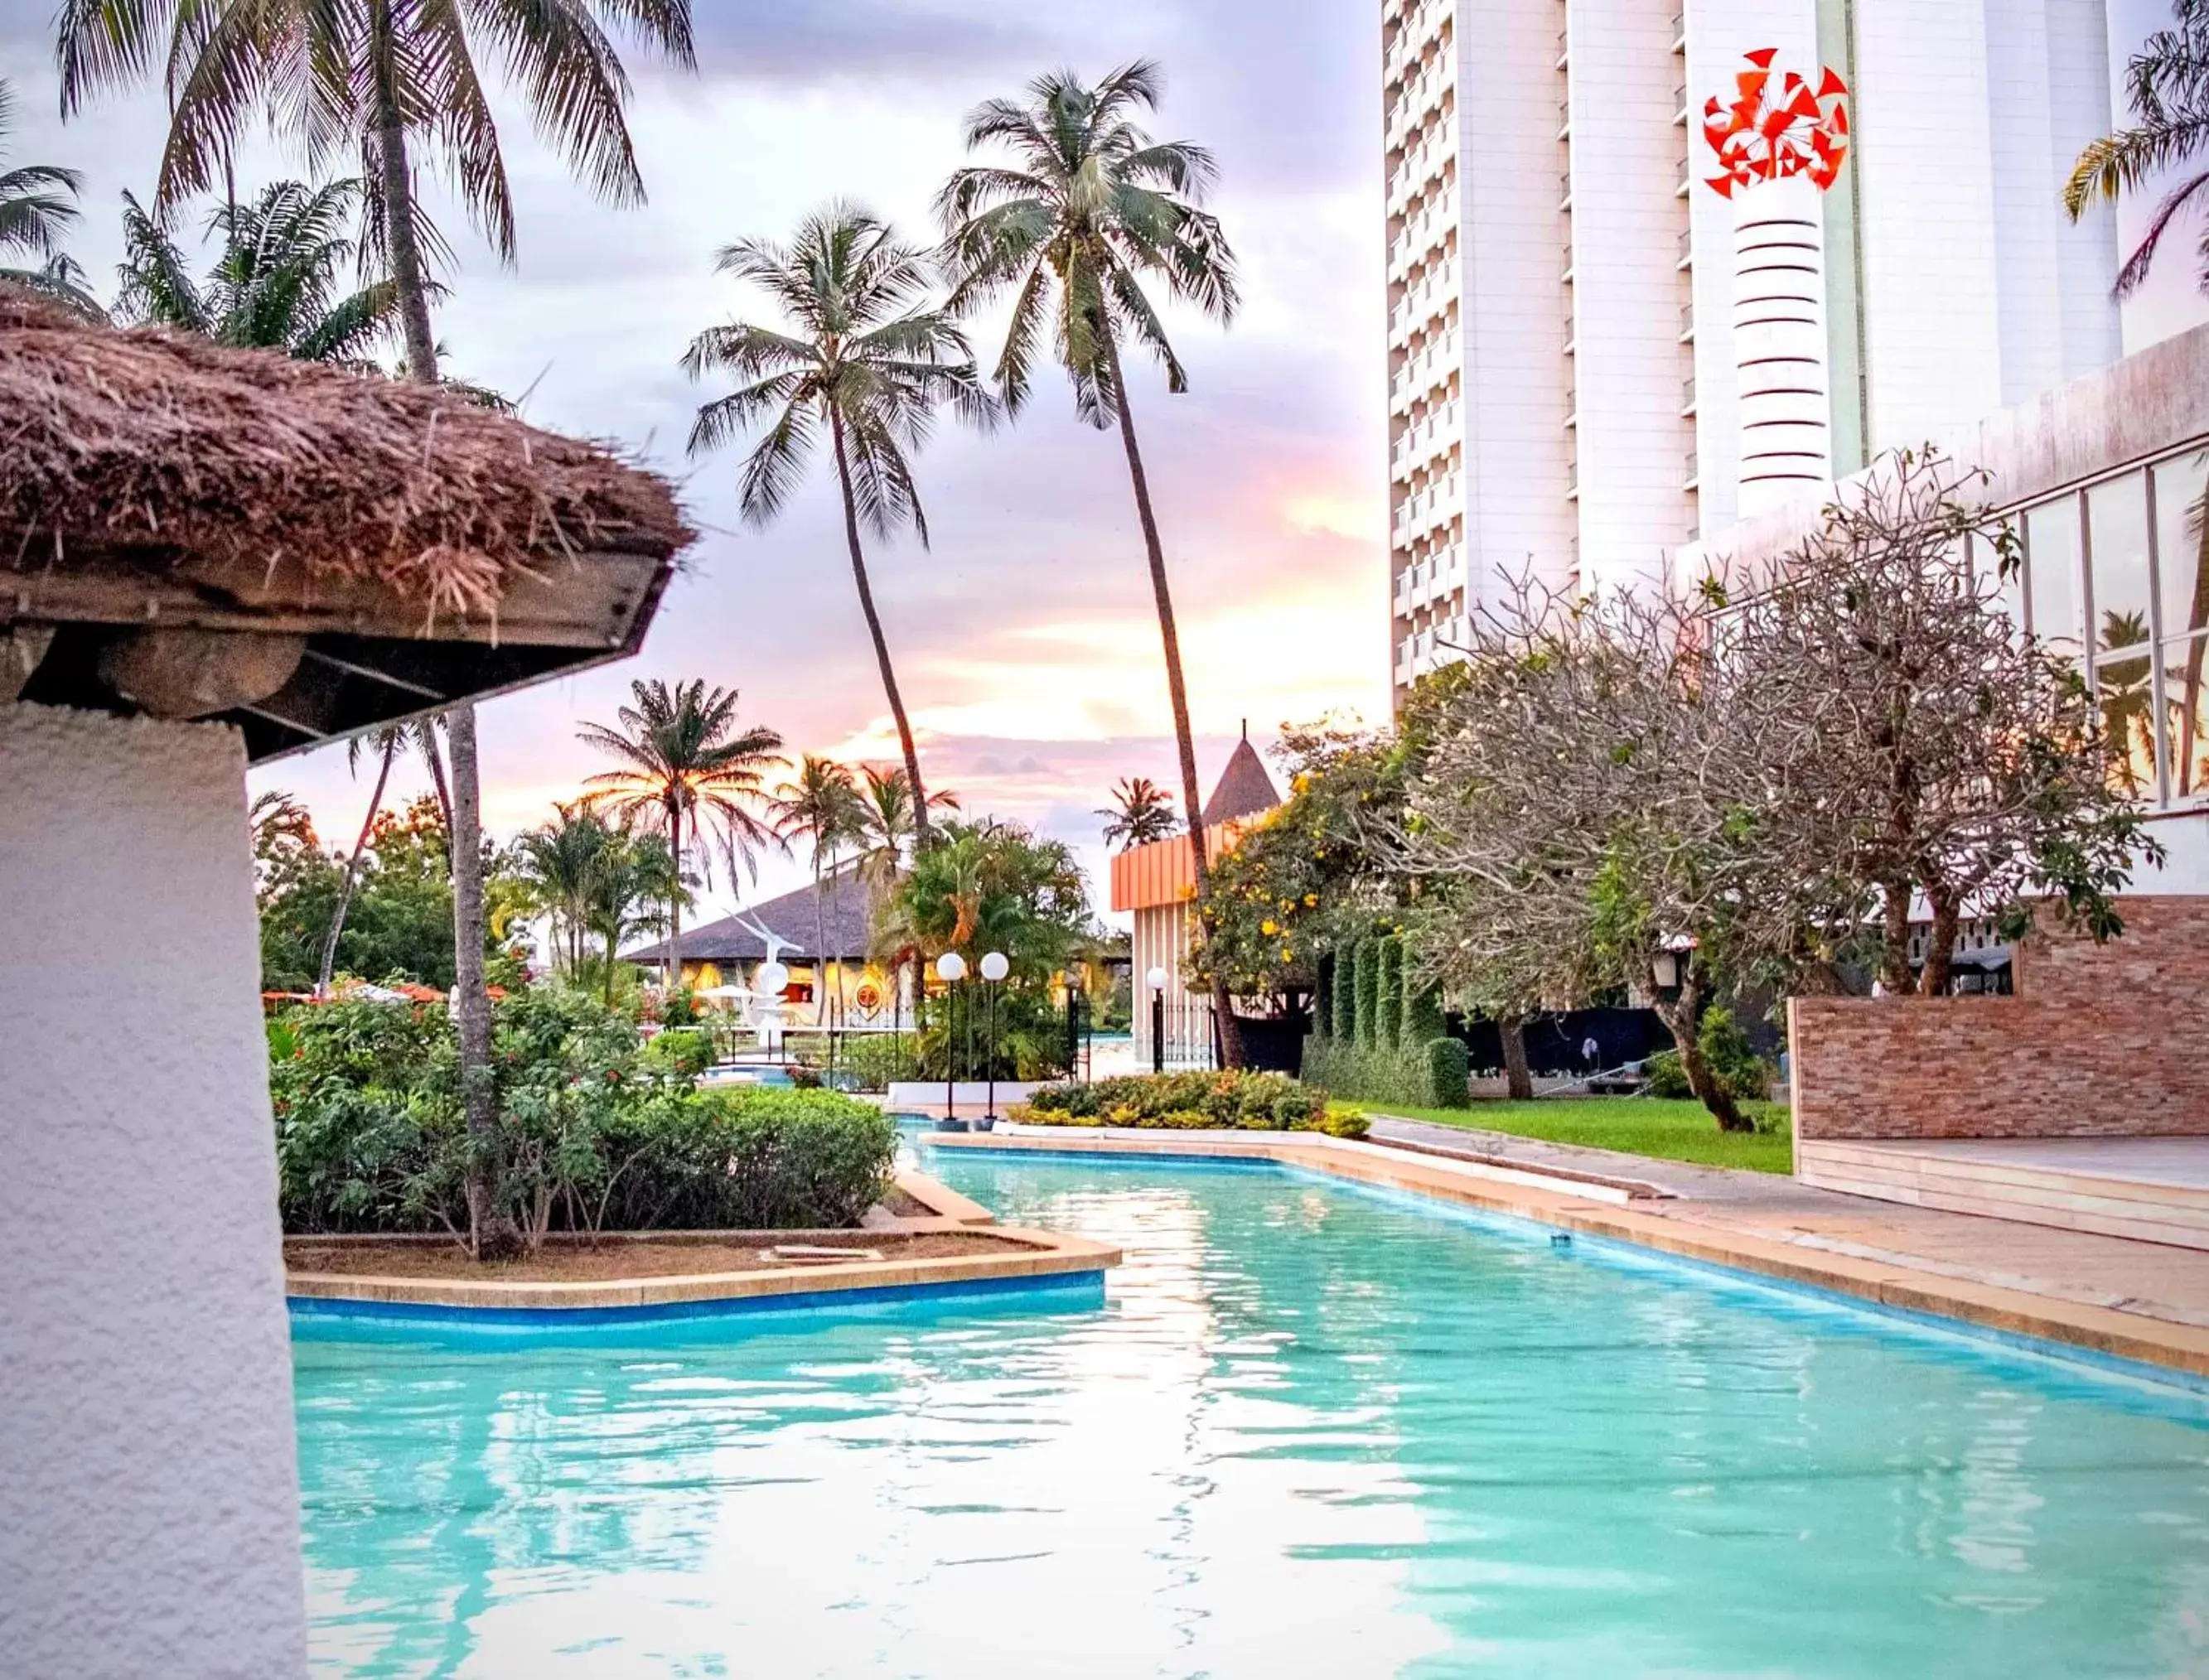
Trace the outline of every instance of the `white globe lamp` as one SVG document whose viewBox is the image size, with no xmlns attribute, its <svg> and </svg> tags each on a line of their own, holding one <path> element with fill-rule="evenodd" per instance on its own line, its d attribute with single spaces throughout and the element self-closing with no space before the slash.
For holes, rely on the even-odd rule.
<svg viewBox="0 0 2209 1680">
<path fill-rule="evenodd" d="M 1009 970 L 1009 961 L 1002 952 L 990 951 L 981 958 L 979 967 L 980 975 L 984 980 L 994 982 L 1001 981 L 1006 978 Z"/>
<path fill-rule="evenodd" d="M 966 964 L 962 956 L 955 951 L 948 951 L 938 957 L 936 967 L 938 978 L 947 983 L 955 983 L 964 979 L 966 972 Z"/>
</svg>

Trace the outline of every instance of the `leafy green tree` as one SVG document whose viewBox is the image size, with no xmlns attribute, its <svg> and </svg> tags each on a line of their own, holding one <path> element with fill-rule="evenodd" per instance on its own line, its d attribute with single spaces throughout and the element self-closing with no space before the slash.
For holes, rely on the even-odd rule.
<svg viewBox="0 0 2209 1680">
<path fill-rule="evenodd" d="M 1111 807 L 1096 809 L 1094 814 L 1107 819 L 1102 837 L 1106 846 L 1123 851 L 1171 837 L 1179 827 L 1171 795 L 1146 777 L 1123 777 L 1112 789 Z"/>
<path fill-rule="evenodd" d="M 689 0 L 63 0 L 57 25 L 63 113 L 71 116 L 93 88 L 136 81 L 163 67 L 172 112 L 153 207 L 160 214 L 214 185 L 250 115 L 258 111 L 322 172 L 341 156 L 369 161 L 369 249 L 388 267 L 398 296 L 409 379 L 439 384 L 439 357 L 431 322 L 432 261 L 443 247 L 417 201 L 414 171 L 424 149 L 443 165 L 476 225 L 505 262 L 515 255 L 515 215 L 500 140 L 477 51 L 487 44 L 544 137 L 605 201 L 635 204 L 645 195 L 623 115 L 629 83 L 601 21 L 619 24 L 686 69 L 694 65 Z M 477 954 L 485 939 L 477 730 L 472 703 L 449 711 L 456 945 L 462 956 L 455 1023 L 472 1132 L 487 1151 L 497 1125 L 491 1089 L 491 1006 Z M 511 1234 L 472 1218 L 472 1239 L 510 1250 Z M 474 1185 L 471 1207 L 484 1213 L 483 1185 Z"/>
<path fill-rule="evenodd" d="M 2195 159 L 2209 140 L 2209 0 L 2174 0 L 2174 27 L 2152 33 L 2130 61 L 2124 81 L 2134 123 L 2092 142 L 2082 152 L 2063 189 L 2064 207 L 2075 222 L 2092 206 L 2138 191 L 2159 174 Z M 2166 193 L 2116 279 L 2115 291 L 2120 298 L 2131 293 L 2146 279 L 2170 226 L 2209 188 L 2209 169 L 2195 170 Z M 2209 247 L 2204 247 L 2200 281 L 2209 289 Z"/>
<path fill-rule="evenodd" d="M 977 108 L 966 127 L 967 147 L 1002 147 L 1012 164 L 959 169 L 937 197 L 958 311 L 1010 293 L 1011 318 L 993 375 L 1009 411 L 1022 406 L 1046 337 L 1072 386 L 1077 415 L 1095 427 L 1120 430 L 1145 545 L 1161 636 L 1199 901 L 1210 897 L 1209 867 L 1194 741 L 1165 554 L 1129 405 L 1122 353 L 1123 339 L 1151 354 L 1164 368 L 1170 393 L 1187 390 L 1187 379 L 1145 283 L 1225 324 L 1237 304 L 1234 259 L 1217 219 L 1198 207 L 1217 170 L 1208 151 L 1186 141 L 1155 141 L 1134 118 L 1156 107 L 1163 82 L 1157 66 L 1143 60 L 1115 69 L 1092 88 L 1062 70 L 1032 81 L 1025 101 L 995 99 Z M 1213 1000 L 1228 1064 L 1239 1065 L 1241 1049 L 1225 976 L 1215 971 Z"/>
<path fill-rule="evenodd" d="M 125 192 L 123 224 L 126 253 L 115 313 L 123 319 L 170 327 L 233 346 L 275 350 L 296 359 L 370 369 L 370 353 L 397 326 L 398 297 L 395 283 L 386 278 L 346 291 L 339 278 L 357 259 L 350 229 L 359 213 L 362 193 L 358 181 L 339 180 L 316 187 L 296 180 L 273 183 L 250 203 L 225 202 L 209 218 L 209 232 L 220 241 L 217 258 L 204 279 L 194 279 L 186 256 L 167 231 Z"/>
<path fill-rule="evenodd" d="M 810 753 L 803 755 L 796 775 L 783 783 L 766 806 L 775 835 L 786 844 L 801 839 L 807 843 L 814 889 L 816 934 L 814 955 L 816 974 L 815 993 L 816 1023 L 826 1022 L 828 1005 L 828 965 L 831 954 L 826 932 L 823 880 L 838 853 L 864 838 L 867 817 L 866 805 L 849 768 L 829 759 Z"/>
<path fill-rule="evenodd" d="M 915 855 L 909 870 L 878 912 L 877 938 L 894 948 L 914 948 L 930 958 L 956 950 L 974 969 L 984 954 L 995 950 L 1008 957 L 1014 981 L 1044 982 L 1086 948 L 1095 933 L 1084 875 L 1068 847 L 1014 822 L 984 819 L 947 821 L 935 846 Z"/>
<path fill-rule="evenodd" d="M 671 861 L 665 989 L 671 997 L 680 987 L 681 873 L 688 846 L 699 839 L 719 838 L 732 874 L 741 859 L 749 868 L 759 849 L 779 843 L 753 808 L 762 801 L 764 773 L 780 762 L 781 736 L 769 729 L 739 725 L 737 690 L 709 687 L 701 679 L 669 686 L 658 679 L 632 682 L 633 704 L 618 709 L 619 729 L 587 722 L 578 730 L 578 739 L 611 755 L 622 767 L 587 777 L 588 801 L 626 821 L 648 819 L 663 833 Z M 710 854 L 701 850 L 701 861 L 710 869 Z"/>
<path fill-rule="evenodd" d="M 986 424 L 993 412 L 966 339 L 948 313 L 924 305 L 930 272 L 920 251 L 896 242 L 890 227 L 855 207 L 840 203 L 804 219 L 789 246 L 754 238 L 725 247 L 717 269 L 760 287 L 782 309 L 789 330 L 737 322 L 708 329 L 694 339 L 683 363 L 693 379 L 723 370 L 743 381 L 736 390 L 700 407 L 689 443 L 695 456 L 765 424 L 739 475 L 739 501 L 747 522 L 763 527 L 784 510 L 824 429 L 837 474 L 852 573 L 912 790 L 924 789 L 914 739 L 870 585 L 860 528 L 885 538 L 909 525 L 925 549 L 930 535 L 907 455 L 927 441 L 936 410 L 948 405 L 966 418 Z M 912 811 L 918 841 L 927 843 L 929 804 L 922 798 Z"/>
</svg>

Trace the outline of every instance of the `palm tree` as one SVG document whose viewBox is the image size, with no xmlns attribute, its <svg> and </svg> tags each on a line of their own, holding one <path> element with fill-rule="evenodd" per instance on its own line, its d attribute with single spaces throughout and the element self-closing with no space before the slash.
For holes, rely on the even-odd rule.
<svg viewBox="0 0 2209 1680">
<path fill-rule="evenodd" d="M 776 842 L 773 834 L 749 807 L 761 800 L 764 772 L 780 762 L 781 736 L 765 728 L 740 729 L 737 717 L 738 693 L 694 681 L 674 686 L 654 680 L 632 682 L 634 704 L 618 709 L 619 729 L 586 722 L 577 738 L 614 756 L 623 767 L 587 777 L 588 801 L 625 820 L 647 819 L 660 825 L 673 865 L 668 897 L 670 928 L 665 985 L 670 996 L 680 987 L 681 872 L 687 846 L 708 828 L 718 831 L 732 873 L 740 857 L 749 866 L 759 848 Z"/>
<path fill-rule="evenodd" d="M 81 312 L 85 303 L 99 308 L 81 285 L 81 271 L 58 250 L 63 237 L 81 215 L 76 201 L 83 180 L 77 171 L 55 165 L 26 165 L 0 172 L 0 261 L 33 260 L 35 267 L 0 266 L 0 279 L 69 303 Z M 3 152 L 15 123 L 15 98 L 10 83 L 0 77 L 0 152 Z"/>
<path fill-rule="evenodd" d="M 850 769 L 832 760 L 810 753 L 802 756 L 797 775 L 785 782 L 766 806 L 776 836 L 786 844 L 800 837 L 808 841 L 817 930 L 815 951 L 816 1023 L 827 1019 L 828 942 L 826 932 L 824 879 L 839 851 L 863 837 L 866 819 L 864 801 Z"/>
<path fill-rule="evenodd" d="M 1171 836 L 1179 826 L 1170 794 L 1146 777 L 1123 778 L 1112 789 L 1113 806 L 1096 810 L 1094 814 L 1108 819 L 1103 832 L 1104 843 L 1121 852 Z"/>
<path fill-rule="evenodd" d="M 1155 141 L 1132 119 L 1156 107 L 1163 82 L 1156 65 L 1140 60 L 1116 69 L 1091 88 L 1066 71 L 1050 72 L 1029 84 L 1026 100 L 990 99 L 967 119 L 967 148 L 999 145 L 1011 155 L 1011 165 L 960 168 L 937 196 L 957 311 L 1010 291 L 1012 315 L 993 375 L 1009 411 L 1025 402 L 1045 332 L 1072 386 L 1077 415 L 1094 427 L 1120 430 L 1144 541 L 1161 636 L 1186 810 L 1201 812 L 1201 796 L 1171 597 L 1163 549 L 1129 400 L 1120 345 L 1124 337 L 1159 361 L 1171 393 L 1187 390 L 1187 377 L 1144 286 L 1146 280 L 1225 324 L 1237 304 L 1234 259 L 1217 219 L 1198 206 L 1217 171 L 1209 152 L 1186 141 Z M 1225 978 L 1214 977 L 1213 1000 L 1225 1059 L 1239 1065 L 1242 1053 Z M 1209 896 L 1209 867 L 1201 823 L 1192 823 L 1189 831 L 1198 900 Z"/>
<path fill-rule="evenodd" d="M 416 147 L 436 157 L 503 262 L 515 259 L 515 214 L 497 125 L 476 48 L 489 44 L 539 130 L 604 201 L 636 204 L 644 195 L 623 113 L 630 86 L 602 22 L 617 22 L 684 68 L 695 68 L 687 0 L 62 0 L 57 45 L 63 115 L 71 116 L 94 87 L 135 81 L 163 66 L 172 117 L 153 207 L 164 214 L 226 171 L 234 139 L 256 108 L 322 172 L 341 155 L 363 158 L 370 186 L 367 243 L 396 285 L 409 379 L 428 385 L 441 382 L 430 312 L 430 261 L 446 251 L 415 197 Z M 497 1148 L 497 1117 L 491 1074 L 491 1011 L 484 975 L 485 913 L 477 729 L 472 702 L 448 711 L 456 977 L 454 1016 L 469 1129 L 486 1160 Z M 485 1174 L 474 1172 L 468 1190 L 472 1248 L 495 1256 L 518 1245 L 515 1232 L 492 1228 Z"/>
<path fill-rule="evenodd" d="M 893 882 L 904 864 L 910 843 L 918 837 L 911 783 L 903 770 L 863 765 L 860 796 L 858 850 L 852 864 L 877 891 Z M 928 795 L 930 811 L 958 811 L 960 804 L 955 794 L 945 789 Z"/>
<path fill-rule="evenodd" d="M 550 916 L 555 951 L 560 954 L 563 939 L 566 969 L 571 981 L 581 967 L 583 935 L 593 927 L 601 876 L 623 837 L 580 802 L 555 802 L 557 819 L 517 838 L 514 853 L 515 873 L 527 886 L 534 904 Z"/>
<path fill-rule="evenodd" d="M 2125 80 L 2134 124 L 2091 143 L 2081 153 L 2063 189 L 2064 207 L 2075 222 L 2093 205 L 2138 190 L 2160 173 L 2194 158 L 2209 140 L 2209 0 L 2173 0 L 2175 27 L 2152 34 L 2129 62 Z M 2121 298 L 2135 291 L 2149 273 L 2163 237 L 2174 220 L 2209 186 L 2209 168 L 2192 174 L 2166 194 L 2116 279 L 2115 295 Z M 2209 250 L 2204 250 L 2200 284 L 2209 291 Z"/>
<path fill-rule="evenodd" d="M 588 925 L 605 939 L 603 999 L 610 1006 L 613 1000 L 619 947 L 630 933 L 650 929 L 658 920 L 647 906 L 678 907 L 690 901 L 686 887 L 663 837 L 638 834 L 617 827 L 598 868 L 593 873 L 587 909 Z"/>
<path fill-rule="evenodd" d="M 735 391 L 700 407 L 688 445 L 693 455 L 719 447 L 765 422 L 766 430 L 746 459 L 739 477 L 740 506 L 747 523 L 764 527 L 786 506 L 824 429 L 836 468 L 851 566 L 912 788 L 924 789 L 913 735 L 870 582 L 861 538 L 861 525 L 882 538 L 909 524 L 925 549 L 930 537 L 906 453 L 926 441 L 936 408 L 946 405 L 983 424 L 994 414 L 965 338 L 946 312 L 922 306 L 930 273 L 921 252 L 897 243 L 888 227 L 859 209 L 840 203 L 804 219 L 789 247 L 765 240 L 743 240 L 721 250 L 716 269 L 760 286 L 780 306 L 790 331 L 737 322 L 709 329 L 695 338 L 683 360 L 691 378 L 725 369 L 742 381 Z M 927 843 L 927 803 L 914 807 L 918 837 Z"/>
<path fill-rule="evenodd" d="M 126 191 L 123 224 L 126 251 L 115 313 L 124 319 L 166 326 L 238 347 L 274 349 L 296 359 L 370 368 L 369 352 L 398 322 L 396 284 L 386 278 L 346 292 L 340 288 L 338 273 L 355 261 L 355 247 L 346 231 L 362 197 L 359 182 L 342 179 L 314 188 L 296 180 L 274 183 L 252 204 L 224 203 L 209 218 L 209 231 L 220 237 L 220 253 L 205 279 L 195 280 L 187 260 L 166 229 Z"/>
</svg>

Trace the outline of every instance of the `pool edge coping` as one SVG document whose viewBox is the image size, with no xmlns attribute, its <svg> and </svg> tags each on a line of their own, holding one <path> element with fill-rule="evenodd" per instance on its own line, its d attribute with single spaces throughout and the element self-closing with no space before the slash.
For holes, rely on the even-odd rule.
<svg viewBox="0 0 2209 1680">
<path fill-rule="evenodd" d="M 472 1314 L 542 1314 L 548 1323 L 569 1315 L 768 1303 L 840 1305 L 873 1294 L 930 1293 L 976 1284 L 1006 1284 L 1100 1274 L 1123 1263 L 1123 1252 L 1117 1246 L 1065 1232 L 999 1225 L 992 1211 L 925 1174 L 901 1167 L 894 1175 L 897 1187 L 930 1209 L 929 1215 L 894 1219 L 850 1230 L 776 1233 L 863 1244 L 870 1237 L 966 1233 L 1000 1240 L 1009 1246 L 997 1252 L 571 1281 L 429 1278 L 367 1273 L 318 1273 L 286 1265 L 284 1281 L 287 1302 L 308 1310 L 339 1305 L 388 1311 L 394 1317 L 412 1310 L 460 1323 Z M 660 1233 L 688 1238 L 712 1233 Z"/>
<path fill-rule="evenodd" d="M 1279 1137 L 1105 1137 L 1069 1128 L 1066 1137 L 942 1134 L 930 1139 L 934 1146 L 958 1150 L 1255 1161 L 1305 1168 L 1351 1181 L 1417 1194 L 1664 1253 L 1675 1258 L 1838 1296 L 1905 1317 L 1973 1328 L 2001 1341 L 2016 1338 L 2118 1363 L 2148 1378 L 2209 1385 L 2209 1329 L 2106 1307 L 1797 1245 L 1776 1239 L 1685 1222 L 1646 1203 L 1625 1207 L 1408 1159 L 1341 1141 Z"/>
</svg>

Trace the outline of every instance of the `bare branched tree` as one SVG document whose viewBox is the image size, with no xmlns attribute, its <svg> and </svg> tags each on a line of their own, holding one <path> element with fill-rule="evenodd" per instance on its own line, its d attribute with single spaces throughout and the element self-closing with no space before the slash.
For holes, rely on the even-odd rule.
<svg viewBox="0 0 2209 1680">
<path fill-rule="evenodd" d="M 2153 773 L 2148 716 L 2106 665 L 2098 702 L 2074 663 L 2027 637 L 2002 606 L 2002 585 L 2019 565 L 2016 537 L 1985 505 L 1983 477 L 1931 450 L 1889 454 L 1825 510 L 1817 530 L 1778 559 L 1774 576 L 1734 580 L 1749 596 L 1726 619 L 1757 728 L 1784 729 L 1802 766 L 1796 797 L 1767 813 L 1779 849 L 1825 861 L 1878 907 L 1878 962 L 1885 991 L 1945 994 L 1957 928 L 1965 916 L 1991 917 L 2014 938 L 2030 927 L 2034 903 L 2049 898 L 2098 939 L 2121 931 L 2113 898 L 2137 860 L 2161 855 L 2142 829 L 2135 801 Z M 1915 903 L 1931 919 L 1923 969 L 1913 977 L 1907 944 Z"/>
<path fill-rule="evenodd" d="M 1708 579 L 1692 601 L 1619 593 L 1569 600 L 1520 579 L 1472 621 L 1466 680 L 1439 711 L 1401 817 L 1380 845 L 1383 865 L 1418 882 L 1407 920 L 1417 961 L 1468 1004 L 1499 1016 L 1565 1006 L 1617 986 L 1650 998 L 1676 1041 L 1690 1086 L 1728 1130 L 1749 1124 L 1696 1045 L 1697 1014 L 1715 987 L 1759 980 L 1799 990 L 1832 989 L 1851 957 L 1874 951 L 1889 993 L 1947 991 L 1949 953 L 1962 917 L 1986 915 L 2018 937 L 2043 902 L 2099 939 L 2122 931 L 2116 902 L 2136 861 L 2162 855 L 2141 826 L 2122 693 L 2092 695 L 2074 668 L 2025 636 L 2001 605 L 2015 543 L 1974 495 L 1982 481 L 1935 453 L 1899 453 L 1849 486 L 1809 536 L 1759 574 Z M 1911 974 L 1907 945 L 1914 904 L 1923 900 L 1932 924 L 1923 975 Z"/>
</svg>

